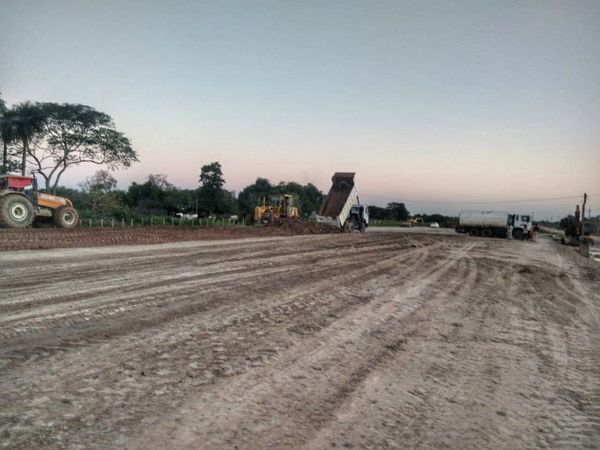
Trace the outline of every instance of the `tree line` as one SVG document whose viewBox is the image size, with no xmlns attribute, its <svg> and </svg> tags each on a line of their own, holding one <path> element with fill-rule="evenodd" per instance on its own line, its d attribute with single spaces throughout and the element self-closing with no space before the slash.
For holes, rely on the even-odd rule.
<svg viewBox="0 0 600 450">
<path fill-rule="evenodd" d="M 173 216 L 179 213 L 186 214 L 196 214 L 200 217 L 216 217 L 236 215 L 250 219 L 253 215 L 255 207 L 272 195 L 286 193 L 293 194 L 303 216 L 307 217 L 314 212 L 318 212 L 324 195 L 312 184 L 303 185 L 295 182 L 281 182 L 275 185 L 265 178 L 258 178 L 256 182 L 246 187 L 237 196 L 236 192 L 224 189 L 225 180 L 220 162 L 214 161 L 201 167 L 198 181 L 199 185 L 196 189 L 180 189 L 170 183 L 164 174 L 149 174 L 143 183 L 134 182 L 125 190 L 117 189 L 117 181 L 108 170 L 100 170 L 78 185 L 78 189 L 57 186 L 56 194 L 71 199 L 83 217 L 113 217 L 117 219 L 126 219 L 147 216 Z"/>
</svg>

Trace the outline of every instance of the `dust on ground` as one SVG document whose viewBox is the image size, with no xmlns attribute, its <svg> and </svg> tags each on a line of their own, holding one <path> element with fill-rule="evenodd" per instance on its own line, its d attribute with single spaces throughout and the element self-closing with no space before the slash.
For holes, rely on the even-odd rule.
<svg viewBox="0 0 600 450">
<path fill-rule="evenodd" d="M 417 447 L 440 448 L 600 447 L 600 275 L 596 264 L 544 238 L 538 243 L 450 236 L 385 233 L 364 233 L 167 244 L 1 253 L 0 258 L 0 444 L 7 448 L 396 448 Z"/>
</svg>

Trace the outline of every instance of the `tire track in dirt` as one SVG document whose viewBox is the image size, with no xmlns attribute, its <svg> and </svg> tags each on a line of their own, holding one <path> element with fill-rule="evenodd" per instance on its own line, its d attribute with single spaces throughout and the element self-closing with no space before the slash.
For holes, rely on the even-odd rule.
<svg viewBox="0 0 600 450">
<path fill-rule="evenodd" d="M 36 302 L 14 312 L 39 314 L 48 331 L 25 333 L 9 342 L 22 346 L 4 354 L 0 376 L 0 437 L 11 448 L 165 448 L 234 448 L 330 448 L 334 445 L 364 448 L 425 447 L 514 447 L 519 446 L 598 447 L 598 404 L 598 334 L 595 319 L 600 303 L 597 280 L 592 272 L 580 272 L 572 257 L 546 246 L 496 240 L 394 235 L 360 235 L 295 238 L 283 245 L 282 239 L 249 244 L 248 252 L 236 253 L 230 244 L 198 248 L 174 245 L 173 249 L 117 251 L 123 273 L 106 272 L 106 280 L 121 274 L 124 291 L 116 294 L 130 311 L 68 325 L 48 314 L 54 307 L 113 311 L 121 306 L 96 283 L 87 299 L 70 298 L 62 304 L 50 285 Z M 152 268 L 143 258 L 166 259 L 165 270 L 178 272 L 172 278 Z M 208 275 L 195 281 L 188 268 L 197 259 Z M 132 285 L 152 276 L 153 286 L 136 292 Z M 55 261 L 66 267 L 79 261 L 74 253 Z M 186 286 L 172 286 L 154 298 L 162 276 L 165 288 L 178 280 Z M 90 262 L 87 278 L 103 275 Z M 110 254 L 100 251 L 99 265 L 108 264 Z M 239 283 L 228 277 L 230 270 L 240 270 Z M 520 253 L 523 266 L 506 263 Z M 269 276 L 267 263 L 283 272 Z M 47 299 L 58 300 L 47 311 Z"/>
<path fill-rule="evenodd" d="M 235 415 L 225 411 L 205 410 L 195 410 L 194 416 L 200 423 L 209 424 L 209 429 L 220 430 L 216 435 L 203 435 L 203 441 L 209 448 L 232 445 L 231 432 L 224 431 L 218 421 L 228 422 L 230 430 L 237 430 L 236 441 L 252 441 L 254 448 L 288 448 L 300 445 L 299 436 L 307 437 L 330 419 L 344 399 L 351 394 L 373 368 L 389 356 L 389 350 L 399 346 L 398 330 L 390 325 L 424 305 L 419 303 L 407 304 L 407 299 L 415 299 L 426 292 L 429 285 L 449 271 L 456 263 L 456 258 L 449 258 L 437 263 L 412 279 L 411 284 L 417 279 L 423 283 L 402 289 L 402 282 L 397 290 L 383 292 L 379 289 L 374 300 L 338 320 L 298 346 L 289 350 L 277 361 L 274 375 L 272 367 L 269 376 L 275 380 L 267 385 L 259 380 L 241 381 L 232 388 L 233 392 L 246 393 L 236 400 L 238 407 Z M 269 414 L 269 410 L 282 411 L 294 404 L 295 416 L 271 415 L 270 426 L 262 433 L 239 437 L 241 426 L 235 425 L 250 418 Z M 307 378 L 307 370 L 318 387 L 317 392 L 297 380 Z M 222 398 L 202 397 L 201 404 L 221 404 Z M 192 447 L 200 443 L 177 441 L 177 446 Z M 338 372 L 339 366 L 348 369 L 343 373 Z M 295 420 L 296 414 L 303 419 L 302 423 Z M 127 443 L 135 449 L 137 444 Z M 278 402 L 269 399 L 283 399 Z M 378 344 L 373 348 L 373 340 Z M 145 445 L 142 438 L 141 447 Z"/>
<path fill-rule="evenodd" d="M 325 254 L 310 254 L 313 259 L 320 262 L 307 270 L 305 266 L 299 266 L 293 257 L 285 265 L 279 258 L 274 262 L 268 260 L 264 262 L 269 268 L 260 270 L 248 271 L 246 267 L 239 267 L 234 273 L 227 273 L 228 265 L 208 271 L 201 276 L 191 276 L 188 282 L 182 282 L 179 276 L 169 277 L 159 283 L 165 287 L 160 290 L 153 286 L 141 288 L 135 285 L 132 289 L 124 289 L 120 296 L 114 298 L 110 295 L 98 297 L 97 293 L 88 295 L 81 306 L 74 310 L 71 304 L 64 305 L 63 311 L 48 307 L 25 311 L 25 315 L 16 314 L 3 316 L 0 322 L 4 322 L 2 335 L 5 339 L 29 333 L 43 331 L 52 327 L 52 323 L 67 327 L 75 325 L 80 322 L 86 322 L 128 313 L 134 313 L 139 309 L 169 304 L 171 296 L 178 298 L 178 303 L 194 302 L 200 288 L 205 295 L 216 293 L 236 282 L 244 289 L 247 279 L 251 281 L 269 275 L 273 282 L 284 282 L 281 278 L 292 281 L 286 281 L 290 286 L 319 272 L 319 277 L 335 273 L 342 267 L 338 261 L 343 261 L 344 252 L 337 251 L 337 259 L 327 258 Z M 405 247 L 401 241 L 395 245 L 368 247 L 363 248 L 360 261 L 348 260 L 351 264 L 367 264 L 380 258 L 383 250 L 393 251 Z M 12 322 L 20 324 L 18 329 L 6 327 Z M 201 279 L 206 275 L 217 274 L 217 277 L 206 276 L 206 280 Z M 302 277 L 293 278 L 294 274 L 302 273 Z M 45 303 L 54 303 L 50 297 Z M 177 287 L 173 288 L 171 283 L 177 283 Z M 34 323 L 28 325 L 27 318 Z M 167 305 L 172 308 L 178 305 Z M 297 265 L 288 265 L 295 262 Z"/>
<path fill-rule="evenodd" d="M 392 259 L 380 261 L 381 267 L 372 267 L 367 264 L 363 270 L 355 274 L 357 277 L 366 276 L 370 273 L 380 272 L 382 277 L 386 277 L 389 270 L 391 266 L 399 264 L 403 258 L 407 257 L 410 255 L 402 253 L 396 260 Z M 298 311 L 289 310 L 286 314 L 293 314 L 289 317 L 284 316 L 287 322 L 282 325 L 286 330 L 289 326 L 291 318 L 292 319 L 291 323 L 295 322 L 296 315 Z M 139 350 L 131 349 L 120 349 L 117 354 L 129 355 L 129 359 L 132 354 L 138 354 Z M 249 329 L 261 329 L 261 325 L 254 320 L 250 320 L 249 325 Z M 320 289 L 324 289 L 326 290 L 331 286 L 331 282 L 327 280 L 324 280 Z M 72 374 L 68 379 L 86 379 L 85 375 L 77 376 L 76 374 Z M 181 346 L 181 342 L 175 341 L 172 346 L 176 348 Z M 158 346 L 167 336 L 162 336 L 160 341 L 156 342 Z M 80 365 L 73 362 L 74 363 L 69 364 L 70 367 L 77 367 Z M 147 342 L 138 342 L 138 346 L 143 345 L 147 345 Z M 338 310 L 344 310 L 343 305 L 337 306 Z M 339 300 L 334 297 L 328 301 L 335 301 L 339 302 Z M 414 252 L 423 252 L 423 249 L 415 249 Z M 145 394 L 140 396 L 140 398 L 148 398 L 147 394 Z M 356 303 L 361 304 L 361 298 L 357 297 L 358 301 Z M 300 286 L 297 290 L 306 292 Z M 148 408 L 143 408 L 142 412 L 147 412 Z M 218 330 L 217 334 L 221 334 L 223 330 Z M 224 374 L 219 371 L 217 371 L 221 376 Z M 230 315 L 235 317 L 235 313 Z M 234 322 L 233 327 L 237 326 Z M 169 350 L 164 352 L 167 353 L 171 351 Z M 348 307 L 353 305 L 344 305 Z M 43 383 L 44 386 L 49 383 Z M 196 378 L 192 378 L 192 380 L 196 380 Z M 94 407 L 94 411 L 98 408 Z M 411 261 L 407 261 L 408 264 Z M 318 294 L 318 290 L 315 294 Z M 176 333 L 176 330 L 172 331 Z M 304 330 L 305 333 L 308 330 Z M 262 346 L 264 346 L 263 342 Z"/>
</svg>

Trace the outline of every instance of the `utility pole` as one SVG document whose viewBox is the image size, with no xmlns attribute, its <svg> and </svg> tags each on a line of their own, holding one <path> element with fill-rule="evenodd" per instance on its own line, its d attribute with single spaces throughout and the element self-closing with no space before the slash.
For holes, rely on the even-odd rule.
<svg viewBox="0 0 600 450">
<path fill-rule="evenodd" d="M 584 235 L 585 233 L 584 219 L 585 217 L 585 211 L 587 199 L 587 193 L 584 193 L 584 197 L 581 214 L 581 226 L 580 235 Z"/>
</svg>

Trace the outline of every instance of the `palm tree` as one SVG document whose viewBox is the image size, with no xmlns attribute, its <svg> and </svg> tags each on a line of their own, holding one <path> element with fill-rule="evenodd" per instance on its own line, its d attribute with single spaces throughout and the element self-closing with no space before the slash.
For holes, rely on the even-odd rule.
<svg viewBox="0 0 600 450">
<path fill-rule="evenodd" d="M 14 125 L 12 118 L 8 113 L 4 113 L 0 119 L 0 136 L 3 143 L 3 151 L 2 170 L 1 174 L 6 174 L 8 170 L 8 145 L 16 140 L 16 135 Z"/>
<path fill-rule="evenodd" d="M 5 114 L 7 110 L 5 102 L 0 95 L 0 137 L 2 140 L 4 145 L 3 156 L 3 160 L 2 171 L 0 174 L 5 174 L 6 172 L 7 145 L 5 138 L 4 128 L 5 126 Z"/>
<path fill-rule="evenodd" d="M 16 140 L 16 135 L 13 120 L 14 119 L 10 111 L 6 107 L 3 100 L 0 97 L 0 138 L 3 143 L 3 154 L 1 174 L 6 174 L 8 169 L 8 145 Z"/>
<path fill-rule="evenodd" d="M 42 109 L 39 104 L 35 104 L 30 102 L 24 102 L 13 107 L 8 113 L 13 119 L 11 120 L 16 138 L 21 140 L 23 146 L 21 166 L 22 175 L 26 176 L 26 161 L 29 150 L 29 144 L 34 135 L 42 130 L 45 122 L 45 116 Z"/>
</svg>

